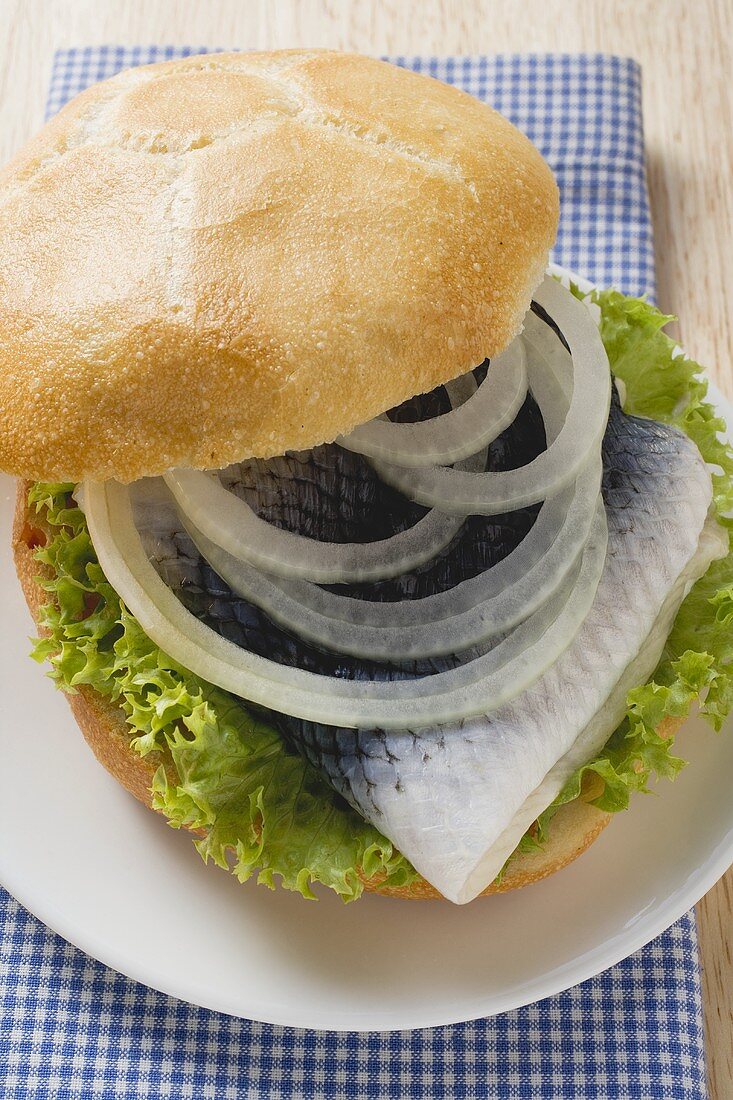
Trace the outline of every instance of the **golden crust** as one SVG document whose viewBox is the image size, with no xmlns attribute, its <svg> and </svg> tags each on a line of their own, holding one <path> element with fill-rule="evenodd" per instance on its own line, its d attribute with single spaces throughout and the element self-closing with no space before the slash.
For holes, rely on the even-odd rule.
<svg viewBox="0 0 733 1100">
<path fill-rule="evenodd" d="M 327 51 L 285 51 L 190 58 L 128 71 L 83 93 L 67 106 L 0 174 L 0 468 L 27 477 L 77 481 L 86 477 L 130 480 L 178 465 L 215 468 L 248 456 L 267 457 L 329 440 L 418 392 L 425 392 L 499 351 L 518 331 L 557 230 L 558 194 L 551 172 L 531 143 L 495 111 L 457 89 L 373 59 Z"/>
</svg>

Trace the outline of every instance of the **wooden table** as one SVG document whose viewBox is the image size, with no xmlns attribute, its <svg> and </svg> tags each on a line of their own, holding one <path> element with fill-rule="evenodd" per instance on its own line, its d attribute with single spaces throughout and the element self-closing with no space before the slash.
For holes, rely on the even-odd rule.
<svg viewBox="0 0 733 1100">
<path fill-rule="evenodd" d="M 85 44 L 178 43 L 243 47 L 327 46 L 371 53 L 488 53 L 500 51 L 599 50 L 634 56 L 642 63 L 648 168 L 656 242 L 660 306 L 680 317 L 677 334 L 689 352 L 707 365 L 724 390 L 733 397 L 733 368 L 730 303 L 733 296 L 733 110 L 731 106 L 729 44 L 733 36 L 733 0 L 519 0 L 414 0 L 123 0 L 0 0 L 0 162 L 4 162 L 41 123 L 54 48 Z M 733 1095 L 733 871 L 729 873 L 698 906 L 709 1064 L 712 1100 L 729 1100 Z"/>
</svg>

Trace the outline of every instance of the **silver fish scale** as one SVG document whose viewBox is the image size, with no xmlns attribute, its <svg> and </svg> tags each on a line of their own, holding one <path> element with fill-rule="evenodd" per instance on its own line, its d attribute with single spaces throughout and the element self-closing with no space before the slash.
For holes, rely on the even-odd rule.
<svg viewBox="0 0 733 1100">
<path fill-rule="evenodd" d="M 344 542 L 386 537 L 416 520 L 425 512 L 382 483 L 366 460 L 332 444 L 317 448 L 309 454 L 288 455 L 278 459 L 242 463 L 223 472 L 224 483 L 243 497 L 265 520 L 310 537 Z M 150 555 L 163 578 L 192 613 L 232 642 L 276 661 L 326 675 L 352 679 L 397 679 L 434 674 L 477 656 L 477 649 L 443 657 L 391 663 L 353 660 L 303 642 L 272 622 L 265 613 L 236 595 L 205 562 L 181 526 L 167 496 L 149 485 L 152 496 L 140 526 Z M 398 577 L 363 585 L 337 586 L 339 591 L 354 598 L 389 601 L 411 599 L 449 589 L 460 580 L 477 575 L 507 555 L 520 542 L 534 522 L 538 510 L 535 505 L 503 516 L 470 516 L 450 545 L 431 561 Z M 488 469 L 507 469 L 530 462 L 544 446 L 544 428 L 536 405 L 530 397 L 514 422 L 489 448 Z M 429 407 L 434 395 L 417 398 L 414 404 Z M 145 506 L 138 491 L 138 511 Z"/>
<path fill-rule="evenodd" d="M 304 752 L 354 808 L 388 836 L 427 878 L 455 900 L 462 900 L 459 885 L 497 839 L 526 800 L 608 700 L 626 668 L 636 658 L 679 575 L 692 563 L 691 582 L 704 571 L 710 559 L 700 556 L 698 569 L 693 566 L 711 498 L 711 479 L 696 447 L 680 432 L 654 422 L 628 417 L 613 407 L 604 443 L 604 491 L 609 531 L 608 558 L 593 607 L 573 644 L 533 686 L 491 715 L 422 731 L 347 730 L 284 720 Z M 598 735 L 586 759 L 592 758 L 621 719 L 616 701 L 599 742 Z M 644 682 L 656 664 L 668 630 L 668 623 L 637 682 Z M 493 870 L 487 868 L 486 886 L 503 863 L 503 856 Z M 548 805 L 562 785 L 559 780 L 543 804 Z M 507 850 L 508 855 L 524 831 L 523 827 Z M 685 592 L 680 590 L 673 614 Z"/>
<path fill-rule="evenodd" d="M 684 594 L 680 579 L 687 568 L 692 582 L 708 565 L 697 549 L 711 498 L 710 477 L 696 447 L 681 432 L 652 421 L 625 416 L 614 399 L 604 442 L 603 490 L 609 529 L 608 556 L 596 599 L 583 627 L 567 651 L 530 689 L 488 716 L 418 731 L 356 730 L 326 726 L 272 713 L 283 733 L 361 815 L 380 829 L 428 880 L 454 901 L 465 901 L 466 881 L 498 843 L 498 865 L 486 864 L 487 883 L 503 863 L 501 839 L 516 818 L 518 832 L 506 855 L 522 834 L 521 815 L 533 792 L 571 749 L 593 718 L 608 705 L 608 716 L 585 759 L 595 755 L 623 714 L 623 697 L 611 704 L 613 692 L 649 637 L 637 682 L 644 682 L 655 666 L 669 627 L 669 622 L 657 641 L 652 637 L 655 622 L 671 599 L 673 614 Z M 336 675 L 356 675 L 348 660 L 310 651 L 281 631 L 275 633 L 266 617 L 233 595 L 214 573 L 201 581 L 202 564 L 190 542 L 159 504 L 137 514 L 148 551 L 169 585 L 216 629 L 240 644 L 243 637 L 275 658 Z M 545 806 L 558 790 L 545 791 Z"/>
</svg>

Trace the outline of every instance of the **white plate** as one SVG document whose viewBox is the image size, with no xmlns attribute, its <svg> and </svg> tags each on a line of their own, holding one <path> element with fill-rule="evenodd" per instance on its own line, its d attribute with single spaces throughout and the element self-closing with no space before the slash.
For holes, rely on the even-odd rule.
<svg viewBox="0 0 733 1100">
<path fill-rule="evenodd" d="M 198 1005 L 257 1020 L 310 1028 L 370 1030 L 402 1029 L 447 1024 L 502 1012 L 547 996 L 597 974 L 645 944 L 687 911 L 733 863 L 733 722 L 718 736 L 699 720 L 688 721 L 678 740 L 679 750 L 691 763 L 674 784 L 662 782 L 659 797 L 635 797 L 631 810 L 619 815 L 585 855 L 556 875 L 525 890 L 456 907 L 444 902 L 407 902 L 369 896 L 348 907 L 329 894 L 315 904 L 286 893 L 238 883 L 223 871 L 203 865 L 190 840 L 134 801 L 92 758 L 63 697 L 27 655 L 31 626 L 7 548 L 15 484 L 0 477 L 0 589 L 3 613 L 0 649 L 0 881 L 27 908 L 58 933 L 99 960 L 148 985 Z M 733 425 L 733 408 L 715 391 L 712 396 Z"/>
</svg>

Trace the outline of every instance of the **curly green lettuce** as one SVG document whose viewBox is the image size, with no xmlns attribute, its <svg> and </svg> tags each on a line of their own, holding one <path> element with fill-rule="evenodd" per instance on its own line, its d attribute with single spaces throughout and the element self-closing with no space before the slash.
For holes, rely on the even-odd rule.
<svg viewBox="0 0 733 1100">
<path fill-rule="evenodd" d="M 45 635 L 35 643 L 34 657 L 51 662 L 51 675 L 67 693 L 87 684 L 125 711 L 132 749 L 142 755 L 161 754 L 153 785 L 153 802 L 173 827 L 198 830 L 196 845 L 203 858 L 231 870 L 242 882 L 253 875 L 269 887 L 277 883 L 310 899 L 314 882 L 330 888 L 347 902 L 361 896 L 365 879 L 375 876 L 393 886 L 407 885 L 419 876 L 392 844 L 345 804 L 313 768 L 287 746 L 279 732 L 254 718 L 240 700 L 198 679 L 159 650 L 125 608 L 99 567 L 82 512 L 73 505 L 70 485 L 38 483 L 30 492 L 30 504 L 42 515 L 54 535 L 36 554 L 52 575 L 42 582 L 50 597 L 41 618 Z M 587 775 L 593 773 L 603 788 L 593 804 L 613 813 L 626 807 L 633 791 L 646 791 L 652 775 L 674 777 L 684 763 L 673 753 L 673 740 L 655 732 L 666 717 L 685 717 L 698 699 L 708 721 L 718 730 L 733 703 L 733 554 L 714 563 L 683 602 L 653 679 L 629 694 L 627 714 L 598 757 L 577 772 L 519 845 L 519 852 L 543 843 L 558 807 L 579 796 Z M 623 383 L 625 410 L 678 426 L 696 442 L 704 458 L 715 467 L 713 496 L 721 523 L 733 506 L 733 452 L 720 435 L 726 426 L 706 399 L 707 384 L 697 364 L 678 355 L 662 328 L 670 320 L 645 301 L 604 290 L 593 295 L 601 310 L 601 332 L 614 376 Z"/>
</svg>

